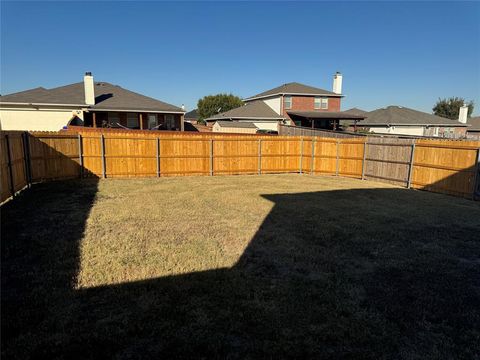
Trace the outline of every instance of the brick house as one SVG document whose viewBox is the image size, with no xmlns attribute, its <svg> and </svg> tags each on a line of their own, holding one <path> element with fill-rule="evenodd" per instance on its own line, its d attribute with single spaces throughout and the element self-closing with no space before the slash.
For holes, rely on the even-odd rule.
<svg viewBox="0 0 480 360">
<path fill-rule="evenodd" d="M 172 130 L 183 131 L 185 111 L 181 108 L 153 98 L 145 96 L 106 82 L 94 82 L 92 74 L 86 72 L 83 82 L 76 83 L 51 89 L 46 89 L 41 87 L 0 97 L 0 129 L 5 130 L 57 131 L 69 125 L 92 127 L 111 127 L 116 128 Z"/>
<path fill-rule="evenodd" d="M 258 94 L 254 96 L 244 99 L 245 105 L 213 116 L 205 120 L 212 125 L 218 120 L 252 122 L 261 130 L 278 130 L 278 124 L 294 125 L 315 128 L 336 129 L 340 120 L 349 120 L 357 121 L 365 118 L 362 116 L 341 112 L 342 86 L 342 75 L 337 72 L 334 76 L 332 91 L 322 89 L 294 82 L 285 84 Z"/>
</svg>

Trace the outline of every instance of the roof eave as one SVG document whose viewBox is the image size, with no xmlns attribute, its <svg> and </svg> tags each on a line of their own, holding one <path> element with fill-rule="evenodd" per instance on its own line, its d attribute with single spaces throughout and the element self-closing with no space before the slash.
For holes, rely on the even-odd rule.
<svg viewBox="0 0 480 360">
<path fill-rule="evenodd" d="M 226 117 L 208 118 L 203 120 L 208 121 L 220 121 L 224 119 L 228 119 L 233 120 L 231 119 L 250 120 L 269 120 L 273 121 L 278 120 L 283 120 L 286 118 L 282 117 L 246 117 L 228 116 L 224 116 Z"/>
<path fill-rule="evenodd" d="M 0 100 L 0 106 L 3 105 L 13 105 L 32 106 L 53 106 L 72 107 L 85 107 L 89 105 L 83 104 L 72 104 L 52 103 L 41 103 L 21 102 L 1 102 Z"/>
<path fill-rule="evenodd" d="M 162 110 L 156 109 L 158 110 L 150 109 L 127 109 L 107 108 L 101 108 L 91 107 L 87 109 L 87 111 L 96 112 L 94 111 L 111 112 L 137 112 L 156 113 L 160 113 L 181 114 L 185 114 L 185 111 L 169 110 Z"/>
<path fill-rule="evenodd" d="M 401 123 L 403 124 L 395 123 L 357 123 L 357 126 L 385 126 L 389 127 L 394 126 L 416 126 L 437 127 L 466 127 L 470 126 L 466 124 L 431 124 L 423 123 L 425 124 L 419 123 L 413 123 L 409 124 Z"/>
<path fill-rule="evenodd" d="M 261 99 L 278 96 L 292 95 L 301 96 L 318 96 L 339 97 L 345 97 L 345 95 L 341 94 L 336 94 L 316 93 L 301 93 L 285 92 L 281 92 L 283 93 L 278 93 L 260 96 L 256 96 L 244 99 L 243 101 L 251 101 Z"/>
</svg>

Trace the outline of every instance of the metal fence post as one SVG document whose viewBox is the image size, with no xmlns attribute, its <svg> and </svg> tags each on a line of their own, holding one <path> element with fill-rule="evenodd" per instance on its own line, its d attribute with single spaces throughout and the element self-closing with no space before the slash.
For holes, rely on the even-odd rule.
<svg viewBox="0 0 480 360">
<path fill-rule="evenodd" d="M 156 145 L 156 163 L 157 177 L 160 177 L 160 138 L 157 138 Z"/>
<path fill-rule="evenodd" d="M 105 147 L 104 136 L 102 133 L 100 138 L 101 142 L 101 148 L 102 166 L 102 177 L 105 178 L 106 178 L 106 164 L 105 151 Z"/>
<path fill-rule="evenodd" d="M 315 174 L 314 173 L 315 157 L 315 146 L 316 138 L 314 137 L 312 137 L 311 148 L 312 148 L 311 155 L 311 175 Z"/>
<path fill-rule="evenodd" d="M 415 143 L 413 143 L 411 147 L 411 155 L 410 159 L 408 175 L 407 188 L 409 188 L 411 187 L 413 172 L 414 157 L 415 147 Z"/>
<path fill-rule="evenodd" d="M 210 139 L 210 176 L 213 176 L 213 139 Z"/>
<path fill-rule="evenodd" d="M 10 185 L 10 191 L 12 196 L 15 196 L 14 182 L 12 169 L 11 154 L 10 148 L 9 135 L 7 134 L 6 133 L 5 137 L 7 149 L 7 163 L 9 175 Z"/>
<path fill-rule="evenodd" d="M 300 162 L 299 160 L 300 174 L 304 173 L 303 172 L 303 148 L 304 140 L 302 136 L 300 144 Z"/>
<path fill-rule="evenodd" d="M 258 141 L 258 175 L 261 175 L 261 171 L 262 153 L 262 141 L 260 138 Z"/>
<path fill-rule="evenodd" d="M 339 174 L 339 140 L 337 140 L 336 145 L 336 173 L 335 173 L 337 177 Z"/>
<path fill-rule="evenodd" d="M 365 173 L 366 157 L 366 153 L 367 143 L 368 139 L 366 139 L 364 143 L 363 153 L 362 168 L 362 172 L 361 179 L 364 180 L 365 178 Z"/>
<path fill-rule="evenodd" d="M 79 177 L 82 178 L 83 178 L 83 170 L 84 166 L 83 161 L 83 147 L 82 138 L 81 134 L 78 134 L 78 142 L 79 160 L 79 167 L 80 165 L 79 173 Z"/>
</svg>

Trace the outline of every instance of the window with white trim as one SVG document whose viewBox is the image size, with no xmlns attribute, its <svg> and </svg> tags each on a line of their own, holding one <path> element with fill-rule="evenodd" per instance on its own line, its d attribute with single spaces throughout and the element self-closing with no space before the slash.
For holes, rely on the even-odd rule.
<svg viewBox="0 0 480 360">
<path fill-rule="evenodd" d="M 292 97 L 290 96 L 284 96 L 284 108 L 287 109 L 291 109 L 292 105 Z"/>
<path fill-rule="evenodd" d="M 138 128 L 139 126 L 139 121 L 138 114 L 136 113 L 128 113 L 127 116 L 127 127 L 130 128 Z"/>
<path fill-rule="evenodd" d="M 316 97 L 314 99 L 314 109 L 328 109 L 328 98 Z"/>
<path fill-rule="evenodd" d="M 321 98 L 321 109 L 328 109 L 328 98 Z"/>
</svg>

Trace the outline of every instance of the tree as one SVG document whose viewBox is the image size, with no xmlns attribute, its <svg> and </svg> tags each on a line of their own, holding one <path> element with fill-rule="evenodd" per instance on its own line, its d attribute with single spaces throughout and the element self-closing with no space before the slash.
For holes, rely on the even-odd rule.
<svg viewBox="0 0 480 360">
<path fill-rule="evenodd" d="M 197 105 L 198 109 L 199 119 L 203 120 L 217 114 L 221 112 L 225 112 L 243 105 L 241 98 L 232 94 L 219 94 L 213 95 L 206 96 L 199 100 Z"/>
<path fill-rule="evenodd" d="M 435 115 L 454 120 L 457 120 L 459 116 L 459 108 L 465 104 L 468 105 L 468 117 L 470 117 L 474 108 L 474 104 L 471 100 L 468 104 L 463 98 L 457 97 L 452 97 L 447 99 L 439 99 L 435 105 L 432 109 Z"/>
</svg>

